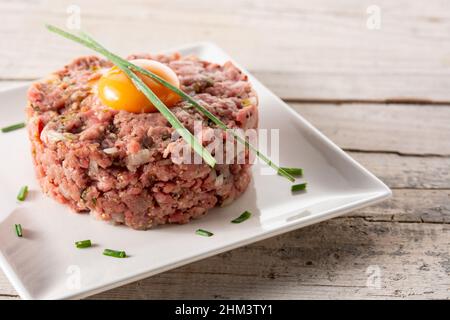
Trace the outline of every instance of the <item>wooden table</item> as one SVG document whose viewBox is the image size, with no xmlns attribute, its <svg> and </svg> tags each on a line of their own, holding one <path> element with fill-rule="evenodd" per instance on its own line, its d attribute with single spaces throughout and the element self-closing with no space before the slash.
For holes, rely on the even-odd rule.
<svg viewBox="0 0 450 320">
<path fill-rule="evenodd" d="M 67 5 L 76 3 L 80 6 L 82 27 L 103 41 L 106 46 L 122 54 L 140 51 L 154 51 L 196 41 L 215 41 L 302 115 L 393 189 L 393 198 L 380 204 L 325 222 L 238 249 L 97 295 L 97 299 L 114 298 L 176 299 L 185 298 L 271 298 L 275 299 L 344 298 L 450 298 L 450 2 L 446 0 L 380 0 L 376 1 L 381 11 L 381 28 L 372 30 L 367 27 L 369 0 L 297 0 L 275 1 L 268 0 L 220 1 L 127 1 L 120 4 L 113 1 L 4 1 L 0 2 L 0 87 L 39 77 L 61 66 L 75 56 L 90 52 L 48 33 L 42 28 L 45 22 L 65 26 Z M 0 271 L 0 298 L 17 299 L 17 294 Z M 370 285 L 374 270 L 380 271 L 379 287 Z"/>
</svg>

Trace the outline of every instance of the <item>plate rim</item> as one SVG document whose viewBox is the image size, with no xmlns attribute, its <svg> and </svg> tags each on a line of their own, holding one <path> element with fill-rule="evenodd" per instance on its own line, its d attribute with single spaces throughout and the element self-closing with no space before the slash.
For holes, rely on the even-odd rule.
<svg viewBox="0 0 450 320">
<path fill-rule="evenodd" d="M 371 172 L 354 159 L 310 123 L 273 92 L 262 83 L 245 68 L 238 63 L 223 49 L 215 43 L 210 41 L 201 41 L 192 43 L 184 44 L 164 50 L 157 51 L 163 53 L 186 50 L 200 49 L 209 47 L 220 52 L 224 55 L 245 73 L 249 76 L 252 82 L 256 82 L 260 86 L 273 98 L 279 103 L 283 105 L 290 113 L 294 117 L 311 132 L 319 138 L 325 143 L 327 148 L 330 148 L 363 173 L 375 183 L 376 190 L 367 193 L 372 195 L 371 196 L 336 207 L 322 212 L 307 220 L 294 221 L 288 224 L 263 231 L 253 236 L 230 244 L 226 244 L 206 251 L 186 259 L 183 259 L 171 264 L 143 272 L 139 272 L 125 276 L 113 282 L 87 287 L 74 293 L 70 293 L 51 298 L 54 299 L 80 299 L 109 290 L 176 268 L 231 250 L 314 224 L 340 216 L 351 211 L 356 210 L 386 200 L 392 196 L 392 190 L 383 182 Z M 7 278 L 22 299 L 28 300 L 39 299 L 29 293 L 21 280 L 13 270 L 4 255 L 0 250 L 0 266 Z M 24 83 L 14 84 L 0 89 L 0 94 L 10 91 L 23 89 L 28 87 L 33 80 Z"/>
</svg>

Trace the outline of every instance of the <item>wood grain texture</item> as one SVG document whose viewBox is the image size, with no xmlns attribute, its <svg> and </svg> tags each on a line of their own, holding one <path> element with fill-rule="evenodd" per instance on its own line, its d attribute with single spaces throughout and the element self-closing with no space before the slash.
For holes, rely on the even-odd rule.
<svg viewBox="0 0 450 320">
<path fill-rule="evenodd" d="M 292 232 L 285 235 L 261 242 L 162 274 L 118 289 L 103 293 L 94 297 L 111 299 L 133 297 L 139 299 L 170 299 L 205 298 L 241 299 L 250 298 L 296 299 L 326 298 L 336 299 L 355 298 L 448 298 L 450 283 L 450 256 L 445 245 L 450 245 L 450 225 L 390 223 L 369 222 L 356 218 L 345 218 L 333 220 Z M 375 268 L 379 268 L 381 277 L 380 288 L 366 286 L 370 283 L 369 273 Z"/>
<path fill-rule="evenodd" d="M 376 221 L 410 223 L 425 223 L 450 224 L 450 189 L 444 190 L 422 190 L 398 189 L 393 191 L 393 197 L 390 199 L 375 206 L 372 206 L 359 212 L 355 212 L 347 215 L 353 217 L 364 217 L 366 221 Z"/>
<path fill-rule="evenodd" d="M 81 8 L 82 26 L 100 39 L 106 46 L 123 55 L 139 51 L 156 51 L 195 41 L 213 41 L 222 47 L 278 95 L 291 101 L 291 106 L 357 160 L 394 189 L 393 199 L 353 212 L 343 217 L 298 230 L 244 247 L 94 296 L 99 299 L 126 299 L 243 298 L 280 299 L 313 298 L 414 299 L 419 298 L 450 299 L 450 93 L 450 2 L 443 0 L 418 1 L 402 0 L 377 0 L 382 13 L 381 30 L 368 30 L 366 8 L 374 2 L 367 0 L 281 0 L 236 0 L 215 2 L 213 7 L 209 1 L 135 0 L 125 2 L 80 0 L 76 2 Z M 0 90 L 25 80 L 37 78 L 59 68 L 75 56 L 89 51 L 45 31 L 42 24 L 50 22 L 64 27 L 67 16 L 66 9 L 73 1 L 40 0 L 14 1 L 0 0 Z M 0 299 L 18 299 L 17 294 L 0 270 Z M 379 288 L 371 286 L 370 275 L 377 268 L 381 271 Z"/>
<path fill-rule="evenodd" d="M 450 107 L 425 105 L 410 105 L 352 104 L 332 104 L 326 105 L 308 104 L 297 104 L 293 103 L 292 107 L 341 147 L 345 149 L 375 152 L 379 151 L 397 153 L 405 155 L 427 155 L 450 156 Z"/>
<path fill-rule="evenodd" d="M 373 173 L 392 188 L 397 189 L 401 188 L 408 189 L 450 189 L 450 157 L 406 156 L 401 156 L 397 154 L 383 153 L 374 153 L 348 152 L 350 156 L 366 167 Z"/>
<path fill-rule="evenodd" d="M 449 191 L 436 190 L 425 193 L 414 190 L 396 190 L 392 199 L 384 203 L 356 211 L 349 216 L 336 219 L 298 230 L 213 257 L 119 288 L 94 296 L 99 299 L 167 299 L 206 299 L 221 298 L 230 299 L 253 298 L 269 299 L 350 298 L 450 298 L 450 257 L 448 249 L 450 242 L 450 220 Z M 382 280 L 380 289 L 365 286 L 368 280 L 367 268 L 371 266 L 377 266 L 381 269 Z M 13 296 L 16 292 L 0 273 L 0 294 Z"/>
<path fill-rule="evenodd" d="M 197 41 L 212 41 L 217 43 L 283 98 L 309 100 L 351 100 L 380 101 L 400 99 L 445 102 L 450 102 L 450 15 L 450 3 L 445 0 L 428 0 L 425 8 L 421 1 L 399 0 L 380 0 L 376 2 L 381 10 L 381 29 L 369 30 L 366 25 L 368 16 L 366 10 L 374 2 L 370 0 L 317 1 L 299 0 L 243 0 L 221 1 L 212 5 L 206 0 L 179 1 L 167 0 L 136 0 L 124 2 L 103 0 L 97 1 L 80 0 L 75 3 L 80 6 L 82 27 L 97 36 L 109 48 L 121 54 L 139 51 L 155 51 Z M 0 5 L 0 36 L 0 79 L 27 79 L 41 77 L 66 63 L 76 55 L 91 53 L 75 44 L 47 32 L 43 27 L 45 22 L 65 26 L 68 15 L 66 11 L 72 0 L 41 0 L 13 1 L 1 0 Z"/>
</svg>

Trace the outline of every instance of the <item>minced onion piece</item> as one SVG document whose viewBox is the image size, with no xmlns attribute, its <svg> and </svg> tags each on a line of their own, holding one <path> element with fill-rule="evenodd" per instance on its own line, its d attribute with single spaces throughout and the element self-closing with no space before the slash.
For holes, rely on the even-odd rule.
<svg viewBox="0 0 450 320">
<path fill-rule="evenodd" d="M 45 136 L 47 137 L 48 141 L 54 142 L 66 140 L 66 138 L 62 133 L 52 130 L 49 130 L 45 131 Z M 42 140 L 46 141 L 43 139 L 42 139 Z"/>
<path fill-rule="evenodd" d="M 127 159 L 127 165 L 133 167 L 137 167 L 143 164 L 150 162 L 151 158 L 151 154 L 150 150 L 146 149 L 143 149 L 134 154 L 130 154 Z"/>
<path fill-rule="evenodd" d="M 126 255 L 125 251 L 118 251 L 110 249 L 106 249 L 103 251 L 103 255 L 108 256 L 109 256 L 117 258 L 125 258 L 126 256 Z"/>
<path fill-rule="evenodd" d="M 244 211 L 240 216 L 231 221 L 231 223 L 235 223 L 235 224 L 244 222 L 246 220 L 250 218 L 251 217 L 251 213 L 248 211 Z"/>
<path fill-rule="evenodd" d="M 234 201 L 234 197 L 229 197 L 224 200 L 222 202 L 220 206 L 223 207 L 224 207 L 230 204 Z"/>
<path fill-rule="evenodd" d="M 98 163 L 94 160 L 90 160 L 89 165 L 89 173 L 95 175 L 97 175 L 99 170 L 98 167 Z"/>
<path fill-rule="evenodd" d="M 223 185 L 224 181 L 224 176 L 225 175 L 221 174 L 220 175 L 216 177 L 215 182 L 215 187 L 219 187 Z"/>
<path fill-rule="evenodd" d="M 18 196 L 17 195 L 17 200 L 22 201 L 24 201 L 26 198 L 28 194 L 28 186 L 23 186 L 20 190 Z"/>
<path fill-rule="evenodd" d="M 213 236 L 213 233 L 209 231 L 202 229 L 198 229 L 194 232 L 198 235 L 202 236 L 209 237 Z"/>
<path fill-rule="evenodd" d="M 103 149 L 103 152 L 109 155 L 111 155 L 115 154 L 119 151 L 118 148 L 114 147 L 109 148 Z"/>
<path fill-rule="evenodd" d="M 62 133 L 54 130 L 48 130 L 44 129 L 41 134 L 41 140 L 45 142 L 52 142 L 54 143 L 60 141 L 75 140 L 78 136 L 74 134 L 69 132 Z"/>
<path fill-rule="evenodd" d="M 69 132 L 65 132 L 67 133 L 63 133 L 63 136 L 67 139 L 71 140 L 75 140 L 77 137 L 77 135 Z"/>
<path fill-rule="evenodd" d="M 69 191 L 65 189 L 61 184 L 60 186 L 59 184 L 58 189 L 63 196 L 67 199 L 70 199 L 71 198 L 70 195 Z"/>
</svg>

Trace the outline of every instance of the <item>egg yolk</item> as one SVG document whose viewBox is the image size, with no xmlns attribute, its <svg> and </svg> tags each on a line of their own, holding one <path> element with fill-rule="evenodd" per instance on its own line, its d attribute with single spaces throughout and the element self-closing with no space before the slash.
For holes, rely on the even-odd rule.
<svg viewBox="0 0 450 320">
<path fill-rule="evenodd" d="M 123 110 L 134 113 L 153 112 L 157 111 L 156 107 L 152 104 L 142 92 L 137 89 L 133 83 L 124 72 L 119 69 L 118 67 L 114 66 L 105 73 L 99 80 L 97 86 L 97 93 L 102 103 L 107 106 L 117 110 Z M 177 76 L 173 70 L 167 66 L 157 61 L 145 59 L 130 60 L 130 62 L 151 72 L 157 75 L 179 89 L 180 84 Z M 137 74 L 143 81 L 167 107 L 171 107 L 180 101 L 180 97 L 175 93 L 169 89 L 147 76 L 137 73 Z"/>
</svg>

